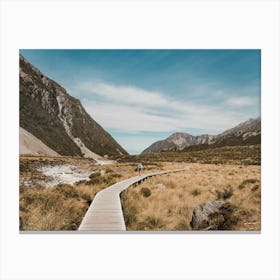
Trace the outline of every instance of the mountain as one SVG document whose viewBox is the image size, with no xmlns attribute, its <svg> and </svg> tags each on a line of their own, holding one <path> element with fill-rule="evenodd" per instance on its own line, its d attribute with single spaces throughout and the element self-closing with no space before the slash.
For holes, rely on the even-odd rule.
<svg viewBox="0 0 280 280">
<path fill-rule="evenodd" d="M 180 133 L 178 132 L 171 135 L 167 138 L 163 140 L 158 141 L 154 143 L 142 152 L 142 153 L 153 152 L 157 152 L 169 150 L 182 150 L 187 147 L 195 145 L 204 144 L 209 144 L 213 140 L 214 136 L 206 134 L 199 136 L 193 136 L 187 133 Z"/>
<path fill-rule="evenodd" d="M 158 152 L 170 150 L 187 150 L 191 148 L 197 149 L 201 148 L 210 147 L 239 145 L 243 145 L 260 144 L 261 140 L 261 120 L 259 116 L 258 118 L 249 120 L 239 124 L 236 126 L 223 132 L 223 133 L 216 135 L 211 135 L 205 134 L 198 136 L 193 136 L 187 133 L 175 133 L 166 138 L 166 139 L 155 142 L 143 151 L 142 153 L 154 152 Z"/>
<path fill-rule="evenodd" d="M 258 118 L 252 119 L 252 118 L 230 129 L 225 131 L 217 136 L 215 141 L 215 145 L 217 146 L 236 145 L 241 145 L 260 144 L 261 142 L 261 119 L 259 116 Z"/>
<path fill-rule="evenodd" d="M 66 90 L 54 81 L 47 77 L 20 55 L 20 69 L 19 73 L 20 79 L 20 127 L 24 129 L 37 138 L 54 151 L 61 155 L 81 156 L 92 157 L 108 155 L 109 156 L 127 154 L 127 152 L 115 141 L 111 135 L 107 132 L 96 122 L 92 118 L 84 109 L 79 100 L 69 95 Z"/>
</svg>

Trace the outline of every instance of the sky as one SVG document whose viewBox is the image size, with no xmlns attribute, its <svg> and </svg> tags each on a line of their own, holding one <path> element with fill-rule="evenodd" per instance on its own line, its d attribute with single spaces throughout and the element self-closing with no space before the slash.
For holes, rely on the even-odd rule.
<svg viewBox="0 0 280 280">
<path fill-rule="evenodd" d="M 69 94 L 79 99 L 87 112 L 125 148 L 130 154 L 138 154 L 154 142 L 165 138 L 175 132 L 185 132 L 194 135 L 207 134 L 218 134 L 246 120 L 260 116 L 260 92 L 261 50 L 150 50 L 20 50 L 21 54 L 44 74 L 57 82 L 66 89 Z"/>
</svg>

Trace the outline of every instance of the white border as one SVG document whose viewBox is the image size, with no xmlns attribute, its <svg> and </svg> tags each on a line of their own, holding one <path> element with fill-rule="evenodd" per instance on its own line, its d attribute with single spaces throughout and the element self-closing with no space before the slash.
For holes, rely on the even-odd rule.
<svg viewBox="0 0 280 280">
<path fill-rule="evenodd" d="M 1 279 L 187 279 L 279 279 L 279 235 L 279 142 L 279 6 L 279 1 L 144 1 L 140 2 L 92 1 L 1 1 L 1 181 Z M 246 234 L 172 235 L 61 235 L 57 234 L 23 235 L 18 234 L 18 87 L 18 52 L 19 48 L 199 48 L 253 48 L 262 49 L 262 222 L 262 233 L 253 235 Z"/>
</svg>

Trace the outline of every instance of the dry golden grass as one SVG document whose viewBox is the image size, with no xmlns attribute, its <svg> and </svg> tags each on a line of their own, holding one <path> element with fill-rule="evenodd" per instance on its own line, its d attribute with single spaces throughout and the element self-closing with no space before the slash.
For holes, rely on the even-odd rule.
<svg viewBox="0 0 280 280">
<path fill-rule="evenodd" d="M 94 165 L 91 160 L 81 158 L 61 157 L 26 157 L 20 157 L 20 180 L 31 180 L 35 183 L 32 186 L 20 188 L 20 230 L 28 230 L 32 231 L 37 230 L 76 230 L 79 226 L 88 208 L 95 196 L 97 192 L 118 181 L 137 175 L 135 164 L 115 164 L 108 166 L 102 166 Z M 51 165 L 62 164 L 71 164 L 78 164 L 80 167 L 94 172 L 98 170 L 100 172 L 92 174 L 90 181 L 81 181 L 73 185 L 60 185 L 52 187 L 43 187 L 36 184 L 36 180 L 41 181 L 45 177 L 36 168 L 45 164 Z M 158 165 L 152 165 L 146 166 L 148 172 L 158 169 Z"/>
<path fill-rule="evenodd" d="M 119 162 L 142 162 L 145 164 L 151 161 L 156 162 L 189 162 L 193 163 L 216 164 L 231 164 L 254 165 L 260 165 L 261 161 L 261 147 L 260 143 L 255 145 L 243 146 L 236 146 L 210 147 L 202 149 L 198 147 L 194 146 L 189 147 L 189 151 L 167 151 L 155 153 L 147 153 L 136 155 L 128 155 L 120 157 L 116 157 Z"/>
<path fill-rule="evenodd" d="M 189 222 L 191 221 L 193 209 L 198 205 L 204 203 L 209 200 L 216 200 L 219 193 L 223 193 L 225 188 L 232 191 L 232 196 L 227 199 L 235 206 L 236 210 L 235 214 L 238 218 L 238 223 L 232 226 L 231 230 L 260 230 L 261 201 L 260 182 L 260 166 L 252 166 L 212 164 L 189 164 L 190 170 L 183 172 L 154 177 L 135 187 L 127 190 L 122 194 L 122 203 L 126 222 L 128 230 L 190 230 Z M 147 188 L 151 191 L 151 195 L 146 197 L 141 194 L 142 188 Z M 165 164 L 165 168 L 170 169 L 179 167 L 172 164 Z"/>
<path fill-rule="evenodd" d="M 239 219 L 237 224 L 233 226 L 232 230 L 260 230 L 260 166 L 231 165 L 217 164 L 202 164 L 194 163 L 189 165 L 191 170 L 180 173 L 175 173 L 151 178 L 136 187 L 132 187 L 122 193 L 122 203 L 126 224 L 128 230 L 190 230 L 189 225 L 194 207 L 209 200 L 217 199 L 217 191 L 223 192 L 224 188 L 231 187 L 234 194 L 228 199 L 237 208 L 236 213 Z M 78 227 L 97 192 L 114 183 L 136 175 L 136 163 L 118 163 L 108 166 L 96 166 L 89 160 L 80 158 L 20 157 L 21 168 L 20 177 L 28 179 L 42 176 L 36 171 L 36 166 L 43 164 L 56 164 L 67 163 L 83 165 L 84 168 L 93 172 L 100 171 L 100 175 L 93 175 L 90 182 L 83 181 L 73 185 L 63 185 L 52 187 L 40 187 L 35 184 L 33 186 L 20 188 L 20 230 L 76 230 Z M 186 163 L 171 162 L 149 162 L 144 165 L 144 173 L 181 168 L 186 166 Z"/>
<path fill-rule="evenodd" d="M 20 230 L 76 230 L 81 222 L 88 208 L 97 192 L 107 186 L 103 181 L 98 184 L 88 184 L 82 183 L 75 185 L 60 185 L 52 187 L 39 187 L 35 186 L 29 187 L 24 187 L 20 188 Z"/>
</svg>

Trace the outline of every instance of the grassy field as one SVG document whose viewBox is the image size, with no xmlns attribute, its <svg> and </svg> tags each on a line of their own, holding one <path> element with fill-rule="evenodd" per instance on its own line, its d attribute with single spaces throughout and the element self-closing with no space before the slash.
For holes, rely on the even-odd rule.
<svg viewBox="0 0 280 280">
<path fill-rule="evenodd" d="M 79 226 L 88 208 L 95 196 L 97 192 L 110 185 L 118 181 L 137 175 L 135 168 L 137 166 L 124 163 L 107 166 L 98 166 L 93 164 L 91 160 L 81 158 L 61 157 L 57 158 L 53 157 L 30 157 L 22 156 L 20 159 L 20 181 L 27 180 L 31 181 L 31 185 L 27 187 L 20 187 L 19 192 L 20 199 L 19 204 L 20 230 L 76 230 Z M 70 164 L 81 165 L 91 171 L 93 171 L 89 181 L 82 181 L 78 182 L 73 185 L 63 184 L 51 187 L 45 187 L 40 185 L 40 181 L 45 179 L 43 174 L 37 169 L 43 165 Z M 159 170 L 160 164 L 151 164 L 146 166 L 147 171 Z"/>
<path fill-rule="evenodd" d="M 120 162 L 137 162 L 141 161 L 145 163 L 154 162 L 182 162 L 214 164 L 231 164 L 254 165 L 261 165 L 261 145 L 251 145 L 249 146 L 234 146 L 218 147 L 200 150 L 195 150 L 174 152 L 168 151 L 163 152 L 159 153 L 148 153 L 142 154 L 135 156 L 127 155 L 120 158 L 115 158 Z"/>
<path fill-rule="evenodd" d="M 261 208 L 260 166 L 251 166 L 215 164 L 189 164 L 190 170 L 178 173 L 164 175 L 152 178 L 140 185 L 136 187 L 128 189 L 122 193 L 122 202 L 127 230 L 190 230 L 190 222 L 192 217 L 193 209 L 198 205 L 204 203 L 209 200 L 224 199 L 229 202 L 234 210 L 233 220 L 227 229 L 230 230 L 260 230 Z M 171 163 L 165 166 L 171 168 Z"/>
<path fill-rule="evenodd" d="M 118 181 L 137 175 L 136 164 L 141 161 L 144 163 L 144 173 L 163 170 L 174 169 L 189 166 L 190 170 L 180 173 L 176 173 L 154 177 L 137 186 L 124 191 L 121 196 L 122 204 L 127 230 L 190 230 L 190 222 L 193 210 L 196 206 L 210 200 L 223 199 L 229 202 L 234 210 L 233 221 L 228 229 L 233 230 L 260 230 L 261 222 L 260 150 L 260 146 L 250 146 L 245 150 L 234 147 L 217 148 L 218 150 L 183 152 L 176 153 L 168 152 L 135 156 L 125 156 L 116 163 L 109 166 L 96 166 L 91 160 L 77 157 L 44 157 L 20 156 L 20 181 L 30 181 L 29 187 L 20 187 L 19 191 L 20 199 L 19 204 L 20 230 L 77 230 L 88 208 L 97 192 Z M 47 178 L 37 169 L 43 165 L 56 165 L 59 164 L 69 164 L 78 165 L 91 172 L 90 181 L 81 181 L 71 185 L 64 184 L 51 187 L 41 186 L 39 182 Z"/>
</svg>

